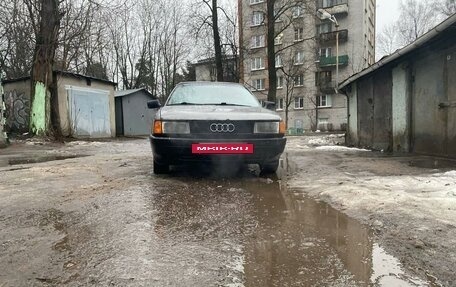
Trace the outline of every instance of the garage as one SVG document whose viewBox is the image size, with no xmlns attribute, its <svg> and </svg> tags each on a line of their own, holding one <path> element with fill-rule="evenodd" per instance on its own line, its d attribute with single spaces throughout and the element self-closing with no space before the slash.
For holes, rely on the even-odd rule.
<svg viewBox="0 0 456 287">
<path fill-rule="evenodd" d="M 71 129 L 74 137 L 93 137 L 97 138 L 102 137 L 110 137 L 111 133 L 109 106 L 109 90 L 103 90 L 91 89 L 69 86 L 67 88 L 69 106 L 69 110 Z"/>
</svg>

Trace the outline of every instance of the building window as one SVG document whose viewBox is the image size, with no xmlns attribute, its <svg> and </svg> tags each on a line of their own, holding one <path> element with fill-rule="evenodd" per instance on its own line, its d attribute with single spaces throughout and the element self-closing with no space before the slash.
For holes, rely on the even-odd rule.
<svg viewBox="0 0 456 287">
<path fill-rule="evenodd" d="M 283 88 L 284 78 L 283 76 L 277 76 L 277 87 L 275 88 L 280 89 L 282 89 Z"/>
<path fill-rule="evenodd" d="M 319 72 L 316 72 L 315 75 L 315 85 L 318 86 L 324 86 L 328 84 L 332 83 L 332 72 L 330 71 L 323 71 Z"/>
<path fill-rule="evenodd" d="M 301 41 L 303 40 L 303 36 L 304 32 L 303 28 L 295 28 L 294 31 L 294 41 Z"/>
<path fill-rule="evenodd" d="M 254 11 L 252 15 L 252 21 L 251 26 L 255 26 L 262 25 L 264 21 L 264 16 L 263 12 L 258 11 Z"/>
<path fill-rule="evenodd" d="M 284 108 L 284 100 L 283 98 L 279 98 L 278 100 L 277 98 L 277 105 L 276 110 L 283 110 Z"/>
<path fill-rule="evenodd" d="M 251 59 L 251 69 L 252 71 L 256 70 L 260 70 L 265 68 L 264 65 L 264 61 L 262 57 L 256 57 Z"/>
<path fill-rule="evenodd" d="M 283 66 L 282 59 L 281 55 L 279 53 L 277 56 L 276 54 L 275 61 L 275 66 L 276 68 L 281 67 Z"/>
<path fill-rule="evenodd" d="M 279 34 L 279 35 L 275 37 L 274 42 L 275 45 L 281 45 L 283 42 L 283 34 Z"/>
<path fill-rule="evenodd" d="M 322 95 L 317 97 L 317 106 L 320 107 L 331 107 L 331 96 L 329 95 Z"/>
<path fill-rule="evenodd" d="M 304 107 L 304 98 L 302 97 L 295 97 L 294 100 L 294 109 L 303 109 Z"/>
<path fill-rule="evenodd" d="M 329 119 L 327 118 L 319 118 L 318 120 L 318 124 L 325 124 L 329 122 Z"/>
<path fill-rule="evenodd" d="M 253 4 L 263 3 L 265 1 L 263 0 L 250 0 L 250 4 L 252 5 Z"/>
<path fill-rule="evenodd" d="M 299 87 L 299 86 L 303 86 L 304 84 L 304 77 L 301 73 L 301 75 L 298 75 L 294 77 L 294 86 Z"/>
<path fill-rule="evenodd" d="M 303 10 L 301 6 L 296 6 L 292 8 L 292 17 L 295 18 L 302 17 L 303 15 Z"/>
<path fill-rule="evenodd" d="M 326 33 L 331 32 L 332 27 L 332 23 L 330 22 L 328 23 L 324 23 L 317 26 L 317 30 L 318 34 Z"/>
<path fill-rule="evenodd" d="M 325 48 L 321 48 L 320 51 L 320 57 L 331 57 L 331 48 L 329 47 Z"/>
<path fill-rule="evenodd" d="M 326 8 L 338 5 L 345 4 L 347 3 L 347 0 L 320 0 L 321 7 L 319 8 Z M 365 2 L 366 4 L 368 3 L 366 2 Z"/>
<path fill-rule="evenodd" d="M 254 35 L 256 36 L 252 36 L 251 41 L 251 48 L 257 48 L 264 47 L 265 41 L 265 36 L 263 35 Z"/>
<path fill-rule="evenodd" d="M 303 64 L 304 62 L 304 52 L 302 51 L 297 51 L 295 54 L 294 60 L 294 64 L 297 65 Z"/>
<path fill-rule="evenodd" d="M 254 90 L 258 91 L 260 90 L 264 90 L 265 88 L 265 79 L 257 79 L 252 81 L 252 86 Z"/>
</svg>

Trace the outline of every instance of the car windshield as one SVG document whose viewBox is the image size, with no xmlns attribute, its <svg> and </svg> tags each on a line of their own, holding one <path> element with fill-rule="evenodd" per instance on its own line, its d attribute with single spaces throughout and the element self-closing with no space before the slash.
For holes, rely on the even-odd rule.
<svg viewBox="0 0 456 287">
<path fill-rule="evenodd" d="M 176 87 L 168 100 L 167 105 L 231 105 L 255 107 L 261 106 L 255 96 L 250 93 L 247 89 L 240 85 L 227 85 L 205 84 L 184 84 Z"/>
</svg>

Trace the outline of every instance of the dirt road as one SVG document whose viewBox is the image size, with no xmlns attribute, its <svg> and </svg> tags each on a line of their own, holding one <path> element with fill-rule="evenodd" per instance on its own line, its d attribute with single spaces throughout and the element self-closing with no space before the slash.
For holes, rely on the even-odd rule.
<svg viewBox="0 0 456 287">
<path fill-rule="evenodd" d="M 423 157 L 392 157 L 368 151 L 344 148 L 333 144 L 342 140 L 339 136 L 290 137 L 278 177 L 261 177 L 254 166 L 244 167 L 235 172 L 202 166 L 175 168 L 170 175 L 156 176 L 151 173 L 150 147 L 144 139 L 97 142 L 74 141 L 64 144 L 33 142 L 18 143 L 0 151 L 0 286 L 302 286 L 440 286 L 453 286 L 455 277 L 451 269 L 455 264 L 456 182 L 451 163 Z M 429 163 L 433 168 L 412 166 L 425 166 Z"/>
</svg>

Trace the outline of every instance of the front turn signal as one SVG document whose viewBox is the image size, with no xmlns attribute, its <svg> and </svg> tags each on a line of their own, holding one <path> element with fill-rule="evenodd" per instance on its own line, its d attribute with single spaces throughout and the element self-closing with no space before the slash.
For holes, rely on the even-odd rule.
<svg viewBox="0 0 456 287">
<path fill-rule="evenodd" d="M 154 120 L 153 128 L 152 133 L 152 134 L 157 135 L 157 134 L 161 134 L 163 133 L 162 126 L 162 121 L 158 120 Z"/>
<path fill-rule="evenodd" d="M 285 123 L 282 119 L 282 121 L 280 121 L 279 128 L 279 134 L 285 134 L 286 130 Z"/>
</svg>

